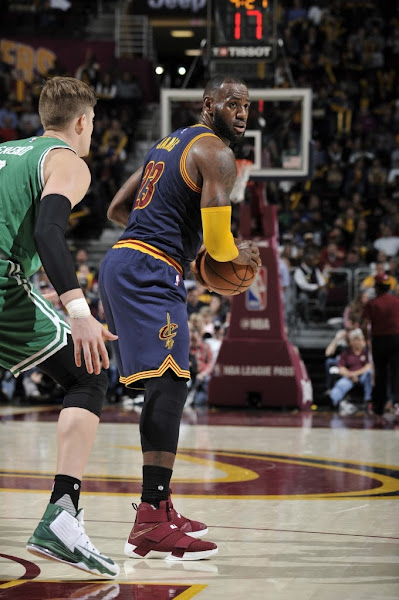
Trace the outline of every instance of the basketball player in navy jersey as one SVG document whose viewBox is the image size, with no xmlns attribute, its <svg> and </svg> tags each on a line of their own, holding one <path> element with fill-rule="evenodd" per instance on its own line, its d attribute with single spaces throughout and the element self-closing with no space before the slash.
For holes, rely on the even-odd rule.
<svg viewBox="0 0 399 600">
<path fill-rule="evenodd" d="M 118 241 L 108 252 L 100 268 L 100 291 L 109 328 L 119 336 L 115 348 L 121 382 L 129 387 L 145 389 L 145 399 L 140 422 L 140 431 L 143 456 L 143 488 L 134 526 L 125 545 L 125 555 L 136 558 L 164 557 L 168 560 L 195 560 L 210 557 L 218 551 L 215 544 L 198 539 L 208 532 L 206 525 L 182 516 L 173 507 L 169 487 L 177 449 L 181 417 L 186 398 L 189 375 L 189 337 L 184 280 L 203 243 L 212 258 L 220 262 L 231 261 L 257 269 L 260 264 L 259 250 L 253 241 L 235 241 L 231 232 L 231 206 L 229 197 L 236 178 L 236 160 L 228 144 L 240 140 L 244 136 L 250 103 L 247 87 L 243 81 L 229 76 L 217 76 L 207 84 L 204 92 L 202 112 L 198 124 L 178 129 L 154 145 L 147 154 L 143 166 L 131 176 L 114 197 L 108 211 L 108 218 L 126 229 Z"/>
</svg>

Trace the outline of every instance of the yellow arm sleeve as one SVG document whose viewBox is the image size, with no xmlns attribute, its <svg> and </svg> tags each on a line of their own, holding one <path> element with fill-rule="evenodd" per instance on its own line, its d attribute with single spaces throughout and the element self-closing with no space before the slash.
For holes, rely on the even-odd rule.
<svg viewBox="0 0 399 600">
<path fill-rule="evenodd" d="M 231 206 L 220 206 L 216 207 L 209 207 L 201 209 L 203 233 L 203 242 L 208 252 L 212 258 L 219 262 L 227 262 L 237 257 L 239 253 L 238 249 L 235 244 L 233 236 L 231 232 Z"/>
</svg>

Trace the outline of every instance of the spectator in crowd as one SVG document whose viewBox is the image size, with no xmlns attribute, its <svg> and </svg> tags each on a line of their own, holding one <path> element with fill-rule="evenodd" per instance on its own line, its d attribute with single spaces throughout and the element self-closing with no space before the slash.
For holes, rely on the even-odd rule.
<svg viewBox="0 0 399 600">
<path fill-rule="evenodd" d="M 27 138 L 36 135 L 39 131 L 41 125 L 39 116 L 36 109 L 33 106 L 31 99 L 29 99 L 23 104 L 20 118 L 18 123 L 19 135 L 23 138 Z"/>
<path fill-rule="evenodd" d="M 13 108 L 12 102 L 8 98 L 2 101 L 4 102 L 0 106 L 0 127 L 4 127 L 6 125 L 14 129 L 17 129 L 18 123 L 18 117 L 16 112 Z M 7 122 L 4 120 L 7 119 Z"/>
<path fill-rule="evenodd" d="M 282 294 L 283 304 L 284 317 L 286 325 L 290 325 L 293 321 L 295 309 L 293 301 L 293 297 L 291 281 L 291 276 L 289 266 L 289 261 L 285 258 L 280 257 L 279 255 L 278 259 L 280 282 Z"/>
<path fill-rule="evenodd" d="M 89 256 L 87 251 L 85 247 L 80 247 L 76 250 L 75 257 L 75 268 L 78 272 L 81 266 L 82 265 L 88 265 L 89 267 Z"/>
<path fill-rule="evenodd" d="M 372 162 L 372 164 L 368 170 L 367 175 L 367 188 L 368 198 L 375 199 L 377 198 L 385 191 L 385 187 L 387 182 L 387 173 L 386 169 L 382 167 L 379 159 L 375 158 Z"/>
<path fill-rule="evenodd" d="M 212 321 L 220 321 L 223 323 L 225 320 L 226 314 L 229 309 L 229 302 L 228 298 L 225 298 L 216 293 L 212 293 L 210 299 L 209 306 L 211 313 L 211 317 Z"/>
<path fill-rule="evenodd" d="M 33 402 L 38 403 L 53 401 L 57 398 L 62 402 L 63 393 L 62 388 L 55 383 L 52 379 L 38 369 L 34 368 L 27 371 L 22 374 L 22 386 L 24 393 L 24 402 L 31 403 Z"/>
<path fill-rule="evenodd" d="M 191 329 L 197 331 L 202 339 L 203 339 L 206 333 L 206 321 L 200 310 L 199 312 L 195 312 L 191 314 L 188 320 L 189 326 Z M 204 308 L 209 309 L 209 307 L 201 307 Z"/>
<path fill-rule="evenodd" d="M 100 73 L 99 81 L 98 79 L 95 90 L 98 97 L 100 101 L 104 101 L 108 103 L 108 108 L 110 109 L 115 106 L 114 100 L 117 94 L 117 89 L 116 80 L 114 83 L 110 72 L 105 71 Z"/>
<path fill-rule="evenodd" d="M 330 397 L 334 407 L 338 407 L 339 414 L 343 416 L 354 414 L 359 409 L 351 402 L 345 398 L 348 392 L 358 383 L 363 387 L 363 397 L 365 405 L 371 400 L 372 382 L 371 380 L 372 368 L 368 355 L 368 350 L 362 330 L 358 328 L 349 332 L 349 348 L 343 351 L 338 361 L 338 370 L 340 377 L 331 390 Z"/>
<path fill-rule="evenodd" d="M 374 413 L 379 417 L 383 415 L 387 400 L 388 389 L 391 390 L 396 412 L 399 416 L 399 297 L 390 293 L 391 286 L 388 275 L 384 273 L 376 275 L 375 282 L 375 289 L 376 297 L 367 303 L 363 310 L 364 330 L 370 323 L 371 335 L 371 346 L 375 377 L 372 400 Z"/>
<path fill-rule="evenodd" d="M 298 306 L 301 311 L 305 324 L 309 326 L 310 320 L 310 302 L 315 299 L 317 302 L 314 310 L 320 313 L 322 320 L 325 320 L 326 310 L 326 281 L 317 265 L 317 254 L 313 252 L 309 252 L 304 255 L 300 266 L 296 267 L 294 273 L 294 280 L 297 287 L 297 302 Z"/>
<path fill-rule="evenodd" d="M 208 385 L 214 365 L 214 355 L 210 346 L 202 337 L 199 331 L 195 327 L 190 327 L 190 354 L 194 356 L 196 360 L 197 368 L 195 385 L 192 391 L 192 400 L 191 404 L 194 406 L 202 406 L 207 403 Z"/>
<path fill-rule="evenodd" d="M 110 125 L 104 132 L 100 149 L 101 161 L 102 168 L 99 175 L 101 180 L 107 183 L 109 192 L 113 195 L 120 186 L 124 171 L 124 167 L 127 157 L 126 149 L 128 142 L 128 138 L 126 134 L 122 129 L 119 119 L 111 119 Z"/>
<path fill-rule="evenodd" d="M 348 250 L 343 264 L 343 268 L 349 270 L 352 274 L 358 269 L 364 268 L 366 265 L 365 261 L 362 259 L 360 251 L 357 246 L 351 246 Z"/>
<path fill-rule="evenodd" d="M 375 282 L 382 277 L 387 281 L 389 286 L 391 290 L 394 290 L 398 282 L 395 277 L 386 272 L 386 262 L 378 262 L 376 265 L 376 270 L 374 274 L 368 276 L 361 282 L 360 287 L 361 290 L 372 290 L 375 286 Z"/>
<path fill-rule="evenodd" d="M 377 271 L 377 264 L 382 263 L 384 266 L 385 271 L 388 272 L 390 267 L 389 262 L 388 256 L 387 255 L 384 251 L 380 250 L 379 249 L 375 255 L 375 251 L 373 254 L 374 261 L 373 259 L 368 265 L 371 272 L 370 275 L 375 275 Z"/>
<path fill-rule="evenodd" d="M 328 278 L 329 272 L 332 270 L 342 267 L 344 263 L 345 257 L 345 251 L 339 248 L 336 242 L 330 241 L 324 249 L 320 253 L 318 266 L 322 273 L 324 277 Z"/>
<path fill-rule="evenodd" d="M 213 363 L 215 364 L 221 345 L 223 341 L 225 331 L 223 326 L 220 321 L 214 321 L 213 326 L 213 332 L 212 336 L 206 338 L 206 343 L 210 346 L 212 353 L 213 359 Z"/>
<path fill-rule="evenodd" d="M 368 224 L 366 218 L 360 217 L 357 221 L 352 239 L 352 245 L 358 247 L 362 257 L 365 257 L 369 243 Z"/>
<path fill-rule="evenodd" d="M 143 95 L 141 85 L 137 77 L 127 70 L 124 70 L 116 82 L 117 89 L 116 93 L 116 97 L 119 101 L 119 105 L 124 106 L 129 105 L 133 110 L 133 119 L 135 120 L 140 116 L 142 95 Z"/>
<path fill-rule="evenodd" d="M 189 318 L 192 319 L 197 315 L 203 319 L 203 338 L 207 339 L 212 337 L 214 333 L 214 322 L 210 306 L 203 306 L 198 313 L 195 313 Z"/>
<path fill-rule="evenodd" d="M 196 281 L 196 285 L 198 290 L 198 299 L 205 305 L 210 306 L 212 298 L 215 294 L 207 289 L 204 285 L 200 284 L 199 281 Z"/>
<path fill-rule="evenodd" d="M 282 235 L 282 243 L 279 248 L 280 256 L 288 260 L 291 265 L 298 265 L 302 256 L 302 250 L 299 246 L 294 240 L 294 236 L 291 232 L 287 232 Z"/>
<path fill-rule="evenodd" d="M 10 371 L 6 369 L 0 368 L 0 401 L 3 402 L 7 402 L 7 403 L 12 401 L 14 397 L 16 386 L 16 380 Z"/>
<path fill-rule="evenodd" d="M 354 320 L 360 324 L 362 320 L 362 315 L 364 306 L 365 306 L 370 298 L 371 291 L 367 289 L 363 290 L 360 290 L 344 309 L 343 316 L 343 321 L 345 329 L 350 327 L 350 321 Z"/>
<path fill-rule="evenodd" d="M 197 285 L 192 285 L 187 291 L 187 312 L 189 318 L 194 312 L 199 312 L 202 307 L 207 305 L 199 299 L 199 290 Z"/>
<path fill-rule="evenodd" d="M 399 254 L 399 235 L 395 235 L 393 229 L 391 225 L 387 223 L 380 223 L 380 236 L 375 240 L 374 245 L 375 249 L 384 251 L 388 257 L 395 256 Z"/>
<path fill-rule="evenodd" d="M 349 346 L 349 336 L 350 332 L 360 327 L 360 316 L 354 314 L 350 314 L 347 320 L 347 323 L 343 329 L 338 330 L 333 338 L 325 349 L 325 357 L 326 393 L 330 394 L 334 377 L 331 371 L 331 367 L 337 366 L 341 353 Z"/>
<path fill-rule="evenodd" d="M 97 83 L 100 75 L 100 66 L 92 49 L 88 48 L 86 52 L 84 62 L 76 69 L 75 77 L 80 80 L 84 81 L 95 91 Z"/>
<path fill-rule="evenodd" d="M 9 116 L 4 116 L 2 120 L 2 126 L 0 126 L 0 142 L 5 142 L 17 139 L 18 135 L 18 132 L 16 128 L 12 127 L 12 118 Z"/>
</svg>

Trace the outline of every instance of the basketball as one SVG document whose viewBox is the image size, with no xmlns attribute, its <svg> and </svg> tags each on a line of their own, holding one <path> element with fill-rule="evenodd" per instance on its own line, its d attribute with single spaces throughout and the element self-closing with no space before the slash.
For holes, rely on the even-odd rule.
<svg viewBox="0 0 399 600">
<path fill-rule="evenodd" d="M 205 250 L 200 258 L 199 265 L 199 269 L 200 275 L 206 284 L 206 286 L 209 290 L 225 296 L 231 296 L 240 294 L 249 288 L 255 279 L 256 274 L 252 267 L 248 265 L 241 265 L 230 262 L 219 262 L 213 259 Z"/>
</svg>

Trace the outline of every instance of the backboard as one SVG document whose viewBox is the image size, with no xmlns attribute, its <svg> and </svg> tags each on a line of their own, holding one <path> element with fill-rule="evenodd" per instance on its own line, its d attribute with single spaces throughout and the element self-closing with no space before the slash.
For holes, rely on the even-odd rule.
<svg viewBox="0 0 399 600">
<path fill-rule="evenodd" d="M 246 135 L 242 143 L 232 148 L 238 157 L 253 159 L 254 165 L 250 178 L 267 180 L 276 179 L 301 179 L 309 177 L 311 170 L 311 125 L 312 93 L 310 89 L 304 88 L 278 89 L 265 89 L 249 88 L 251 106 Z M 161 136 L 165 137 L 172 131 L 180 127 L 197 123 L 202 107 L 202 89 L 162 89 L 161 94 Z"/>
</svg>

